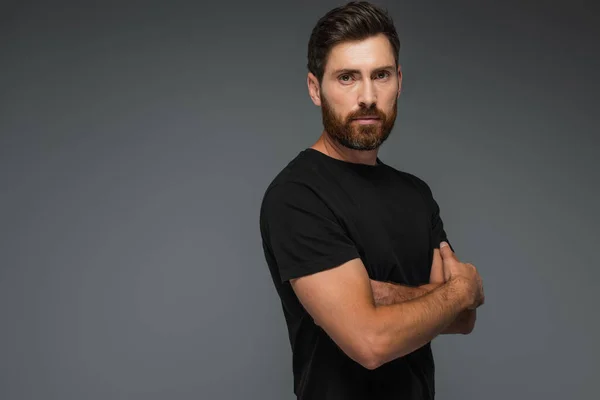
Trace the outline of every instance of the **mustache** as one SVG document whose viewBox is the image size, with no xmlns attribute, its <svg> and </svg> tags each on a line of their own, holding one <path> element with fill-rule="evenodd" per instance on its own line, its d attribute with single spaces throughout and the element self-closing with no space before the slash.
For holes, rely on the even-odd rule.
<svg viewBox="0 0 600 400">
<path fill-rule="evenodd" d="M 380 110 L 376 107 L 372 107 L 368 109 L 363 108 L 353 113 L 348 115 L 347 119 L 350 120 L 359 118 L 370 117 L 375 117 L 380 119 L 384 119 L 386 118 L 386 114 L 382 111 Z"/>
</svg>

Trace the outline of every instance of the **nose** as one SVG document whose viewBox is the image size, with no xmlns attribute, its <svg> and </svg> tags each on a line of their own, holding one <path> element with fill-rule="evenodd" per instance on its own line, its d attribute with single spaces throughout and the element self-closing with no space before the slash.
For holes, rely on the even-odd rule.
<svg viewBox="0 0 600 400">
<path fill-rule="evenodd" d="M 376 104 L 377 98 L 373 82 L 370 80 L 365 80 L 362 84 L 360 90 L 358 100 L 360 107 L 371 108 Z"/>
</svg>

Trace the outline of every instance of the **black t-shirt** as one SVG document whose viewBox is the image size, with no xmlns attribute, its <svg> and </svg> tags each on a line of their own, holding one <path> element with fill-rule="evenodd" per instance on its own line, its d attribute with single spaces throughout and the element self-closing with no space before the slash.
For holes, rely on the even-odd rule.
<svg viewBox="0 0 600 400">
<path fill-rule="evenodd" d="M 367 369 L 348 357 L 314 321 L 301 304 L 288 280 L 335 267 L 355 258 L 361 258 L 371 279 L 415 286 L 428 283 L 434 250 L 442 240 L 448 240 L 439 213 L 439 208 L 427 184 L 415 176 L 386 165 L 378 157 L 376 165 L 357 164 L 335 159 L 309 147 L 302 151 L 278 174 L 265 191 L 260 212 L 260 227 L 264 253 L 277 292 L 280 297 L 287 326 L 293 357 L 294 393 L 302 400 L 396 399 L 411 400 L 433 399 L 435 391 L 433 357 L 429 343 L 410 354 L 387 363 L 374 370 Z"/>
</svg>

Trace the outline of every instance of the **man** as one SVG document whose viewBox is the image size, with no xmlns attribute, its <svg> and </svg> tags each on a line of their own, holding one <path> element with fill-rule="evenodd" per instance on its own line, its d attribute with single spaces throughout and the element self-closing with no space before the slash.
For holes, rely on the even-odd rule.
<svg viewBox="0 0 600 400">
<path fill-rule="evenodd" d="M 416 176 L 391 168 L 377 157 L 378 150 L 393 128 L 402 79 L 398 61 L 399 41 L 392 21 L 385 12 L 370 3 L 352 3 L 332 10 L 318 21 L 309 40 L 307 85 L 312 101 L 322 109 L 323 131 L 316 143 L 300 152 L 277 176 L 266 190 L 261 207 L 260 226 L 264 252 L 275 287 L 281 299 L 293 354 L 294 392 L 299 399 L 434 399 L 434 364 L 430 343 L 440 333 L 471 333 L 475 320 L 475 310 L 484 300 L 481 278 L 473 265 L 460 262 L 449 245 L 437 205 L 427 184 Z"/>
</svg>

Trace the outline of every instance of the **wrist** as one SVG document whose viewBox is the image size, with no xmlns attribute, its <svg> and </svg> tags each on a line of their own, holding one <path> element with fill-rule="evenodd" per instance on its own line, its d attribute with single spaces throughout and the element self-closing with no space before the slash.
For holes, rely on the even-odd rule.
<svg viewBox="0 0 600 400">
<path fill-rule="evenodd" d="M 464 277 L 458 276 L 453 276 L 448 280 L 447 284 L 452 288 L 452 292 L 454 293 L 459 305 L 461 310 L 468 310 L 472 303 L 471 297 L 469 293 L 469 283 Z"/>
<path fill-rule="evenodd" d="M 424 293 L 424 294 L 432 291 L 444 285 L 443 281 L 442 283 L 430 283 L 419 286 L 419 288 L 423 289 Z"/>
<path fill-rule="evenodd" d="M 373 293 L 373 297 L 376 305 L 387 305 L 392 303 L 392 285 L 387 282 L 376 281 L 372 280 L 371 285 Z"/>
</svg>

